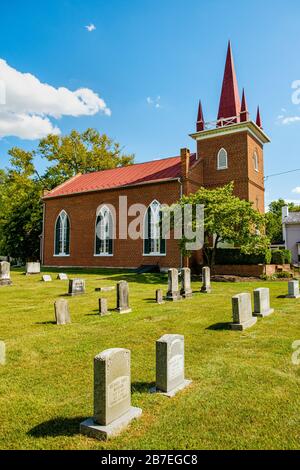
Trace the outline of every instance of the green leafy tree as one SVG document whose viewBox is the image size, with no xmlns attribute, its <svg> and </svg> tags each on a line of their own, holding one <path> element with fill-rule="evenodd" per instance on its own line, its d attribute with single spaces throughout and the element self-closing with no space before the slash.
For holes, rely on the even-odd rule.
<svg viewBox="0 0 300 470">
<path fill-rule="evenodd" d="M 264 253 L 268 249 L 269 243 L 268 237 L 264 235 L 265 223 L 264 215 L 262 215 L 252 207 L 252 203 L 240 199 L 233 194 L 233 182 L 222 187 L 214 189 L 201 188 L 194 194 L 187 196 L 183 196 L 180 201 L 182 207 L 189 203 L 193 208 L 197 205 L 204 205 L 204 244 L 203 249 L 206 262 L 211 266 L 214 264 L 216 251 L 220 243 L 227 242 L 239 247 L 244 254 L 257 254 Z M 181 240 L 182 253 L 188 256 L 192 254 L 185 251 L 186 239 Z M 196 230 L 195 210 L 193 210 L 193 229 Z"/>
</svg>

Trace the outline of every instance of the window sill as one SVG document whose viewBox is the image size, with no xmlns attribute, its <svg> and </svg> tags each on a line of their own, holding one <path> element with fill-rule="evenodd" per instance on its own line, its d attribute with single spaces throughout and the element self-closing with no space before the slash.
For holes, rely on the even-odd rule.
<svg viewBox="0 0 300 470">
<path fill-rule="evenodd" d="M 111 254 L 94 254 L 94 257 L 112 257 L 115 255 Z"/>
<path fill-rule="evenodd" d="M 54 254 L 53 257 L 70 257 L 70 255 L 68 254 Z"/>
<path fill-rule="evenodd" d="M 223 167 L 225 168 L 217 168 L 218 171 L 221 171 L 228 170 L 228 167 Z"/>
<path fill-rule="evenodd" d="M 155 253 L 147 254 L 143 253 L 143 256 L 146 257 L 165 257 L 166 255 L 167 254 Z"/>
</svg>

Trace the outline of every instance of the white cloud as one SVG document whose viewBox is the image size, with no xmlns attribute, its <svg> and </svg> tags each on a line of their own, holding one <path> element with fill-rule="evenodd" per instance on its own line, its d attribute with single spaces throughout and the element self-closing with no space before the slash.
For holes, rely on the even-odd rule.
<svg viewBox="0 0 300 470">
<path fill-rule="evenodd" d="M 147 97 L 146 100 L 149 105 L 155 107 L 157 109 L 161 108 L 161 104 L 160 103 L 161 98 L 162 97 L 158 96 L 155 98 Z"/>
<path fill-rule="evenodd" d="M 96 26 L 95 25 L 91 23 L 92 24 L 90 24 L 84 27 L 89 31 L 87 32 L 91 32 L 95 30 L 96 30 Z"/>
<path fill-rule="evenodd" d="M 298 122 L 300 121 L 300 116 L 287 116 L 285 117 L 281 115 L 277 117 L 279 123 L 283 125 L 288 125 L 293 123 Z"/>
<path fill-rule="evenodd" d="M 293 193 L 300 194 L 300 187 L 297 187 L 293 189 L 292 192 Z"/>
<path fill-rule="evenodd" d="M 0 59 L 0 73 L 2 88 L 5 87 L 5 100 L 4 104 L 0 105 L 0 137 L 10 136 L 14 136 L 26 139 L 36 139 L 41 138 L 50 133 L 60 134 L 59 128 L 51 122 L 49 118 L 59 119 L 63 116 L 71 116 L 75 117 L 91 115 L 101 112 L 109 116 L 111 113 L 104 100 L 98 96 L 98 94 L 87 88 L 82 88 L 72 91 L 64 87 L 57 88 L 42 82 L 32 74 L 20 72 L 8 65 L 5 60 Z"/>
</svg>

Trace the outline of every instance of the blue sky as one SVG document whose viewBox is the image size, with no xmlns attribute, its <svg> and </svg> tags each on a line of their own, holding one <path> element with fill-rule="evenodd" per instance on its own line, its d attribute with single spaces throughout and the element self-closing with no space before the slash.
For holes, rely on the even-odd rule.
<svg viewBox="0 0 300 470">
<path fill-rule="evenodd" d="M 231 0 L 184 0 L 122 0 L 80 0 L 22 1 L 16 0 L 12 3 L 6 2 L 1 4 L 0 57 L 7 63 L 7 70 L 31 74 L 39 81 L 55 88 L 64 87 L 69 90 L 61 104 L 54 102 L 60 109 L 42 117 L 37 126 L 52 126 L 65 134 L 73 128 L 83 130 L 88 127 L 94 127 L 119 141 L 127 152 L 135 153 L 137 162 L 177 155 L 181 147 L 187 146 L 194 150 L 195 144 L 187 135 L 194 131 L 198 99 L 202 99 L 206 121 L 216 119 L 228 38 L 231 38 L 240 91 L 245 86 L 250 115 L 255 119 L 256 107 L 260 103 L 264 129 L 273 142 L 265 147 L 265 171 L 267 175 L 300 168 L 300 120 L 284 124 L 288 119 L 300 117 L 300 107 L 292 102 L 292 83 L 300 78 L 300 36 L 299 32 L 300 4 L 298 0 L 277 1 L 271 0 L 244 2 Z M 266 202 L 281 197 L 300 202 L 300 172 L 271 178 L 266 181 Z M 3 131 L 0 143 L 0 168 L 8 165 L 7 150 L 15 145 L 30 149 L 36 146 L 36 140 L 7 136 Z M 83 112 L 73 110 L 79 105 L 71 92 L 82 88 L 92 89 L 92 107 L 85 106 Z M 35 112 L 43 97 L 36 93 Z M 96 28 L 89 32 L 85 26 L 94 24 Z M 105 101 L 106 107 L 97 100 L 95 94 Z M 45 162 L 37 162 L 39 169 L 44 168 Z M 24 112 L 18 103 L 17 112 Z"/>
</svg>

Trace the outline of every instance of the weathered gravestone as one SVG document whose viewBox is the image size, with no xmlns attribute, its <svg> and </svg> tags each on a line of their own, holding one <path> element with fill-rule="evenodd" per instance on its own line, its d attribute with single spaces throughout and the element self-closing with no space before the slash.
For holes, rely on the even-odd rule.
<svg viewBox="0 0 300 470">
<path fill-rule="evenodd" d="M 204 293 L 211 293 L 211 287 L 210 272 L 210 268 L 208 267 L 203 267 L 202 270 L 202 283 L 201 292 Z"/>
<path fill-rule="evenodd" d="M 52 281 L 52 277 L 49 275 L 43 275 L 42 277 L 42 281 L 45 282 L 50 282 Z"/>
<path fill-rule="evenodd" d="M 68 280 L 68 278 L 67 274 L 63 273 L 59 273 L 57 277 L 57 279 L 62 280 Z"/>
<path fill-rule="evenodd" d="M 163 304 L 164 304 L 163 294 L 163 290 L 161 289 L 157 289 L 156 292 L 156 303 L 160 305 Z"/>
<path fill-rule="evenodd" d="M 62 325 L 71 323 L 71 319 L 69 309 L 69 305 L 67 300 L 65 299 L 59 299 L 54 302 L 55 317 L 57 325 Z"/>
<path fill-rule="evenodd" d="M 0 365 L 5 365 L 6 361 L 6 346 L 4 341 L 0 341 Z"/>
<path fill-rule="evenodd" d="M 166 299 L 170 301 L 174 301 L 181 300 L 181 296 L 179 291 L 178 278 L 178 270 L 174 268 L 168 270 L 168 291 L 166 297 Z"/>
<path fill-rule="evenodd" d="M 12 284 L 10 276 L 10 263 L 5 261 L 2 261 L 0 264 L 0 286 L 8 286 Z"/>
<path fill-rule="evenodd" d="M 273 313 L 274 311 L 275 310 L 270 308 L 270 290 L 267 288 L 259 288 L 255 290 L 254 291 L 254 311 L 253 315 L 257 317 L 265 317 Z"/>
<path fill-rule="evenodd" d="M 257 322 L 257 318 L 252 316 L 251 294 L 247 293 L 242 293 L 232 297 L 232 303 L 233 323 L 229 325 L 232 330 L 237 330 L 242 331 L 252 326 Z"/>
<path fill-rule="evenodd" d="M 288 296 L 287 294 L 286 298 L 291 298 L 296 299 L 300 297 L 299 288 L 299 281 L 297 280 L 292 280 L 288 282 Z"/>
<path fill-rule="evenodd" d="M 99 314 L 102 316 L 108 315 L 109 314 L 108 310 L 108 306 L 107 299 L 105 298 L 100 298 L 99 301 Z"/>
<path fill-rule="evenodd" d="M 160 392 L 167 396 L 172 397 L 179 391 L 183 389 L 191 383 L 191 381 L 185 379 L 184 368 L 184 337 L 180 335 L 166 334 L 156 341 L 156 391 Z"/>
<path fill-rule="evenodd" d="M 117 283 L 117 306 L 116 310 L 122 314 L 129 313 L 133 310 L 129 307 L 129 287 L 127 282 L 125 281 L 121 281 Z"/>
<path fill-rule="evenodd" d="M 138 418 L 142 414 L 142 410 L 131 406 L 131 376 L 130 351 L 126 349 L 116 348 L 104 351 L 94 358 L 94 414 L 93 418 L 88 419 L 80 424 L 80 432 L 85 435 L 99 439 L 108 439 L 120 433 L 134 419 Z"/>
<path fill-rule="evenodd" d="M 110 286 L 106 287 L 101 287 L 95 288 L 95 291 L 98 292 L 109 292 L 115 290 L 115 286 Z"/>
<path fill-rule="evenodd" d="M 83 294 L 85 293 L 85 280 L 77 278 L 75 279 L 70 279 L 69 282 L 69 288 L 68 295 L 73 296 Z"/>
<path fill-rule="evenodd" d="M 185 298 L 189 298 L 192 297 L 191 280 L 191 270 L 188 268 L 182 268 L 181 271 L 181 290 L 180 294 Z"/>
<path fill-rule="evenodd" d="M 40 266 L 40 262 L 27 262 L 26 265 L 26 275 L 39 274 L 40 274 L 41 270 Z"/>
</svg>

